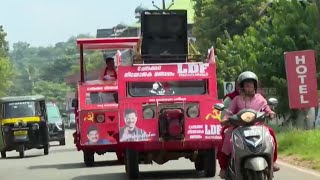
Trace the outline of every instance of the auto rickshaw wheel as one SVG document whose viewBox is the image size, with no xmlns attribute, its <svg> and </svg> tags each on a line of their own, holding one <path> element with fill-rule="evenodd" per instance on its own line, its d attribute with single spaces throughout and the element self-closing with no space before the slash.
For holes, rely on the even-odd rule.
<svg viewBox="0 0 320 180">
<path fill-rule="evenodd" d="M 127 175 L 129 178 L 130 179 L 138 179 L 139 173 L 139 155 L 137 151 L 131 149 L 127 149 L 126 152 L 125 163 L 125 167 Z"/>
<path fill-rule="evenodd" d="M 49 144 L 45 145 L 44 146 L 44 155 L 48 155 L 49 153 Z"/>
<path fill-rule="evenodd" d="M 214 149 L 212 150 L 205 151 L 204 164 L 204 168 L 205 176 L 208 177 L 214 177 L 216 173 L 216 150 Z"/>
<path fill-rule="evenodd" d="M 1 151 L 1 156 L 2 158 L 6 158 L 6 151 Z"/>
<path fill-rule="evenodd" d="M 84 162 L 87 167 L 93 167 L 95 163 L 94 158 L 94 152 L 88 151 L 83 151 L 84 161 Z"/>
<path fill-rule="evenodd" d="M 18 148 L 19 150 L 19 156 L 20 158 L 24 158 L 25 154 L 24 151 L 25 153 L 25 146 L 23 144 L 18 146 L 20 147 Z"/>
<path fill-rule="evenodd" d="M 67 144 L 65 143 L 65 139 L 64 139 L 60 141 L 59 142 L 60 146 Z"/>
</svg>

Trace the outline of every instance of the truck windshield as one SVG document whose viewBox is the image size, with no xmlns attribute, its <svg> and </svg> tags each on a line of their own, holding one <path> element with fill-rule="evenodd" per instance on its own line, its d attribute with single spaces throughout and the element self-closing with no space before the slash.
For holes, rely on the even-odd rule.
<svg viewBox="0 0 320 180">
<path fill-rule="evenodd" d="M 5 103 L 4 106 L 4 118 L 12 118 L 27 117 L 34 116 L 35 114 L 35 102 L 31 101 L 23 101 L 21 102 L 15 102 Z"/>
<path fill-rule="evenodd" d="M 109 91 L 107 92 L 91 92 L 86 94 L 86 103 L 87 105 L 92 104 L 97 104 L 112 103 L 116 103 L 114 97 L 114 93 L 116 93 L 116 91 Z"/>
<path fill-rule="evenodd" d="M 129 95 L 133 97 L 153 96 L 168 95 L 198 95 L 205 94 L 206 92 L 206 80 L 194 80 L 190 81 L 181 81 L 159 82 L 130 82 L 128 83 L 129 91 Z"/>
</svg>

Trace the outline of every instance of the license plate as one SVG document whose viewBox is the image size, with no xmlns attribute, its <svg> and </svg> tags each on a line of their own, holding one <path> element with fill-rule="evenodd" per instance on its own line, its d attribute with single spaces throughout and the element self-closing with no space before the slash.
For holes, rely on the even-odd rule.
<svg viewBox="0 0 320 180">
<path fill-rule="evenodd" d="M 244 130 L 244 135 L 245 137 L 260 136 L 261 134 L 262 133 L 258 130 L 246 130 L 245 132 Z"/>
<path fill-rule="evenodd" d="M 27 135 L 28 133 L 28 131 L 14 131 L 14 136 L 16 136 Z"/>
</svg>

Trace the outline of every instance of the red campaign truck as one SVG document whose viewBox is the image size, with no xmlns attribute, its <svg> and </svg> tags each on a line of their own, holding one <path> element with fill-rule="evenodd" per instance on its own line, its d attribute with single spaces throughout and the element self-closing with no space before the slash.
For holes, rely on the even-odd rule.
<svg viewBox="0 0 320 180">
<path fill-rule="evenodd" d="M 119 138 L 118 128 L 119 124 L 119 118 L 118 105 L 116 101 L 118 88 L 118 80 L 98 80 L 99 72 L 105 69 L 95 70 L 86 74 L 84 52 L 86 50 L 101 50 L 114 49 L 118 50 L 135 48 L 139 40 L 138 36 L 132 38 L 106 38 L 78 39 L 77 42 L 80 52 L 80 80 L 77 85 L 77 89 L 75 94 L 75 98 L 72 102 L 72 107 L 75 107 L 76 125 L 76 131 L 74 134 L 74 142 L 78 150 L 79 151 L 83 151 L 84 161 L 87 166 L 94 166 L 94 154 L 96 153 L 100 155 L 109 152 L 117 152 L 117 155 L 123 155 L 117 151 L 117 147 Z M 120 56 L 119 51 L 117 52 L 115 62 L 119 60 Z M 95 60 L 99 61 L 103 61 L 103 57 Z M 122 156 L 118 156 L 118 160 L 122 160 Z M 90 75 L 91 80 L 87 80 Z"/>
<path fill-rule="evenodd" d="M 129 178 L 139 178 L 139 164 L 150 164 L 154 162 L 158 164 L 163 164 L 170 160 L 175 160 L 184 157 L 195 163 L 195 168 L 200 171 L 204 170 L 206 177 L 214 177 L 216 170 L 216 156 L 217 148 L 221 143 L 219 112 L 213 108 L 214 103 L 222 102 L 217 97 L 216 67 L 214 51 L 212 47 L 207 56 L 195 55 L 188 54 L 187 24 L 187 12 L 183 10 L 149 10 L 142 13 L 141 39 L 130 63 L 120 61 L 118 68 L 119 141 L 119 146 L 125 157 L 125 168 Z"/>
</svg>

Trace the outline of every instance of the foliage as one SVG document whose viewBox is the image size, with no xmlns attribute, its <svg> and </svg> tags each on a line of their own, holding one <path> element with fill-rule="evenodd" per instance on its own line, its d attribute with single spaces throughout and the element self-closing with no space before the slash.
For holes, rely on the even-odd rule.
<svg viewBox="0 0 320 180">
<path fill-rule="evenodd" d="M 305 131 L 294 129 L 289 130 L 291 131 L 287 131 L 279 133 L 277 135 L 278 146 L 278 150 L 281 154 L 286 155 L 293 155 L 298 156 L 301 160 L 305 160 L 312 161 L 312 166 L 316 169 L 320 169 L 320 145 L 318 141 L 319 141 L 320 135 L 320 130 L 317 130 Z"/>
<path fill-rule="evenodd" d="M 9 90 L 10 95 L 20 95 L 41 94 L 46 96 L 48 100 L 54 100 L 58 102 L 63 102 L 67 92 L 72 91 L 71 86 L 65 84 L 65 76 L 72 74 L 71 67 L 75 66 L 79 67 L 79 52 L 76 43 L 76 38 L 87 38 L 91 36 L 85 34 L 71 37 L 65 42 L 57 42 L 54 46 L 42 47 L 31 47 L 27 42 L 20 42 L 13 44 L 13 49 L 9 55 L 14 63 L 15 70 L 18 72 L 16 77 L 14 80 L 14 87 Z M 93 69 L 91 66 L 102 66 L 95 62 L 87 65 Z M 89 56 L 94 53 L 88 52 Z M 99 58 L 102 59 L 102 55 L 101 53 Z"/>
<path fill-rule="evenodd" d="M 4 31 L 2 26 L 0 26 L 0 72 L 1 76 L 0 81 L 0 97 L 3 96 L 5 96 L 7 92 L 11 87 L 12 83 L 11 84 L 11 80 L 14 75 L 13 68 L 12 70 L 12 65 L 9 59 L 8 58 L 8 50 L 9 50 L 8 46 L 8 42 L 5 40 L 6 34 Z"/>
<path fill-rule="evenodd" d="M 264 4 L 264 0 L 244 0 L 240 1 L 220 0 L 209 1 L 205 0 L 194 0 L 195 15 L 196 13 L 194 28 L 194 34 L 197 38 L 197 44 L 200 49 L 204 52 L 210 47 L 215 46 L 217 37 L 224 38 L 229 38 L 225 32 L 226 30 L 231 37 L 236 34 L 242 34 L 247 27 L 254 23 L 258 18 L 258 14 L 261 10 Z"/>
<path fill-rule="evenodd" d="M 226 26 L 225 34 L 218 35 L 218 38 L 213 37 L 212 39 L 216 39 L 216 52 L 218 57 L 217 66 L 219 92 L 222 93 L 223 80 L 233 80 L 241 71 L 250 70 L 256 72 L 264 87 L 276 88 L 278 97 L 280 102 L 279 110 L 284 113 L 289 111 L 285 65 L 284 60 L 284 52 L 290 51 L 310 49 L 314 49 L 319 53 L 320 41 L 318 23 L 320 19 L 318 10 L 316 5 L 308 3 L 303 4 L 294 0 L 292 1 L 281 0 L 273 3 L 272 8 L 267 8 L 267 14 L 263 15 L 254 23 L 247 21 L 248 27 L 241 26 L 237 31 L 232 30 L 232 26 Z M 203 29 L 203 31 L 210 31 L 198 35 L 197 39 L 210 39 L 208 35 L 214 27 L 211 23 L 210 27 L 204 27 L 210 30 Z M 255 9 L 257 2 L 243 1 L 252 5 L 251 10 Z M 249 13 L 243 13 L 239 10 L 238 16 L 243 17 L 247 17 Z M 211 11 L 217 11 L 216 8 L 211 7 Z M 244 33 L 241 33 L 242 28 L 245 28 Z M 203 19 L 210 18 L 204 15 Z M 207 43 L 203 41 L 199 42 L 203 44 Z M 231 39 L 224 38 L 229 36 Z M 224 16 L 224 12 L 220 15 Z M 272 18 L 270 22 L 270 17 Z"/>
</svg>

